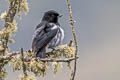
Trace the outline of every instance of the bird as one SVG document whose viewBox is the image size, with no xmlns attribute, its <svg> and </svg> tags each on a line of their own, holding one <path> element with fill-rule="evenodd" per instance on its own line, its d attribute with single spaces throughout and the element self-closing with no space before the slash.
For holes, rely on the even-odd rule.
<svg viewBox="0 0 120 80">
<path fill-rule="evenodd" d="M 61 27 L 58 21 L 59 18 L 63 16 L 61 15 L 56 11 L 54 10 L 48 10 L 50 11 L 46 11 L 43 16 L 41 21 L 40 24 L 37 25 L 35 30 L 33 39 L 32 44 L 32 50 L 36 55 L 36 57 L 42 58 L 46 58 L 46 53 L 47 49 L 52 48 L 54 48 L 60 45 L 62 42 L 64 38 L 64 31 Z"/>
</svg>

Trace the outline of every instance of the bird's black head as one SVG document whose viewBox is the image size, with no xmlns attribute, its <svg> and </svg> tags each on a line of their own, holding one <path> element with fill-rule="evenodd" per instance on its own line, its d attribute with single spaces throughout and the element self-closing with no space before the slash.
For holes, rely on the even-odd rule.
<svg viewBox="0 0 120 80">
<path fill-rule="evenodd" d="M 56 23 L 58 23 L 58 18 L 62 16 L 60 15 L 59 14 L 59 13 L 53 10 L 52 10 L 45 12 L 45 13 L 42 20 L 45 21 Z"/>
</svg>

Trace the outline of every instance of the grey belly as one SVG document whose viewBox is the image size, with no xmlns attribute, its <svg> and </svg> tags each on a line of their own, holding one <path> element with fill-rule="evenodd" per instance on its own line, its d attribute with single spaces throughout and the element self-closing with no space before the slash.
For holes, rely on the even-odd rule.
<svg viewBox="0 0 120 80">
<path fill-rule="evenodd" d="M 60 45 L 63 40 L 64 36 L 64 32 L 62 28 L 60 28 L 57 33 L 55 37 L 51 40 L 49 44 L 48 43 L 49 48 L 55 47 L 59 45 Z"/>
</svg>

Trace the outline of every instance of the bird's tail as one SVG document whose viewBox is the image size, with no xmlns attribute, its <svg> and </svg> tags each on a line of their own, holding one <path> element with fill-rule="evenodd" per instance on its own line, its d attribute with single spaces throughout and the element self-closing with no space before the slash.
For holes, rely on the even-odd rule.
<svg viewBox="0 0 120 80">
<path fill-rule="evenodd" d="M 46 49 L 45 48 L 40 50 L 39 50 L 36 55 L 37 56 L 35 57 L 46 58 Z"/>
</svg>

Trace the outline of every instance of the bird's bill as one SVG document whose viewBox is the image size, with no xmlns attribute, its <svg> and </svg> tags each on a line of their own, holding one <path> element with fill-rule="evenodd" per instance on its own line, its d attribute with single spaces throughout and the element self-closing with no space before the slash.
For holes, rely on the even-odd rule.
<svg viewBox="0 0 120 80">
<path fill-rule="evenodd" d="M 64 15 L 60 15 L 57 17 L 62 17 Z"/>
</svg>

